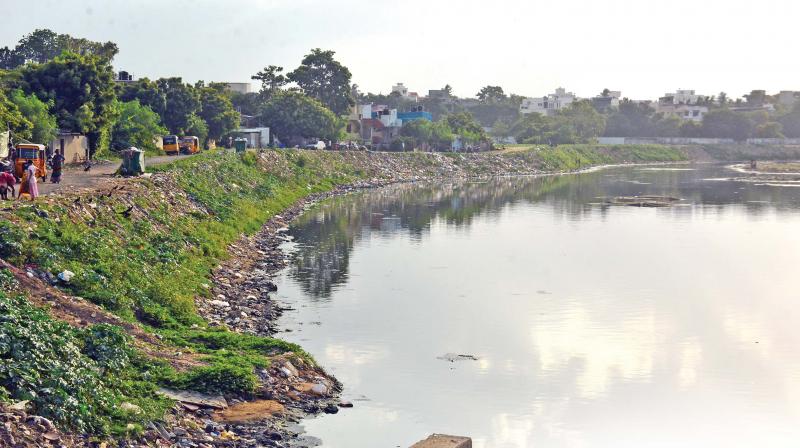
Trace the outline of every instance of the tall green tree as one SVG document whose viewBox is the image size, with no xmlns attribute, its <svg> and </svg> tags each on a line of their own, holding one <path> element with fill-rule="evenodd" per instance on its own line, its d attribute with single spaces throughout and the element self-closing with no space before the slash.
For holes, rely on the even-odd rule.
<svg viewBox="0 0 800 448">
<path fill-rule="evenodd" d="M 20 139 L 32 139 L 32 134 L 33 124 L 23 115 L 15 103 L 8 99 L 2 90 L 0 90 L 0 132 L 12 131 L 15 138 Z"/>
<path fill-rule="evenodd" d="M 164 95 L 165 103 L 165 108 L 163 114 L 161 114 L 163 124 L 174 134 L 185 134 L 191 125 L 189 123 L 191 115 L 199 113 L 201 106 L 199 96 L 192 86 L 184 83 L 180 77 L 172 77 L 170 78 L 161 78 L 156 81 L 159 91 Z"/>
<path fill-rule="evenodd" d="M 102 133 L 109 131 L 116 118 L 114 76 L 108 60 L 96 55 L 80 55 L 72 53 L 65 53 L 43 64 L 30 65 L 23 68 L 22 77 L 25 92 L 36 94 L 40 100 L 51 104 L 51 112 L 55 115 L 59 128 L 70 131 L 83 133 L 88 136 L 91 151 L 96 151 L 98 142 Z"/>
<path fill-rule="evenodd" d="M 269 99 L 273 93 L 277 91 L 287 84 L 289 80 L 283 73 L 283 67 L 272 65 L 266 67 L 255 75 L 251 77 L 251 79 L 261 81 L 261 86 L 260 93 L 265 99 Z"/>
<path fill-rule="evenodd" d="M 711 111 L 703 118 L 702 128 L 701 132 L 704 137 L 719 138 L 731 138 L 738 141 L 743 141 L 750 137 L 753 131 L 754 123 L 746 115 L 725 109 Z"/>
<path fill-rule="evenodd" d="M 208 129 L 208 138 L 218 141 L 225 135 L 238 128 L 240 121 L 240 115 L 235 109 L 230 99 L 226 93 L 226 88 L 224 84 L 218 83 L 213 83 L 207 86 L 201 84 L 196 87 L 199 93 L 201 107 L 198 115 L 206 122 Z"/>
<path fill-rule="evenodd" d="M 186 128 L 184 130 L 184 135 L 190 135 L 198 137 L 202 145 L 205 143 L 209 134 L 209 128 L 207 124 L 199 115 L 192 113 L 187 118 Z"/>
<path fill-rule="evenodd" d="M 47 144 L 56 137 L 58 130 L 56 119 L 49 111 L 50 104 L 45 103 L 33 94 L 26 95 L 22 90 L 16 89 L 10 93 L 9 99 L 16 105 L 20 112 L 32 125 L 31 131 L 29 139 L 36 143 Z"/>
<path fill-rule="evenodd" d="M 318 138 L 326 140 L 336 140 L 342 128 L 343 124 L 339 118 L 319 101 L 300 92 L 288 91 L 281 91 L 275 93 L 269 101 L 265 103 L 261 110 L 260 117 L 261 121 L 270 128 L 271 132 L 286 144 L 297 144 L 301 139 L 310 138 Z"/>
<path fill-rule="evenodd" d="M 163 119 L 166 114 L 167 106 L 166 95 L 161 90 L 157 82 L 149 80 L 148 78 L 142 78 L 135 81 L 122 84 L 118 91 L 118 96 L 119 100 L 125 102 L 138 101 L 141 105 L 146 106 L 159 115 Z"/>
<path fill-rule="evenodd" d="M 479 100 L 484 103 L 495 103 L 504 101 L 507 97 L 504 92 L 502 87 L 496 86 L 487 85 L 480 90 L 476 95 Z"/>
<path fill-rule="evenodd" d="M 346 115 L 354 104 L 352 96 L 351 73 L 349 69 L 334 59 L 335 51 L 326 51 L 316 48 L 303 58 L 299 67 L 288 74 L 288 79 L 297 84 L 305 94 L 320 101 L 323 105 L 338 115 Z"/>
<path fill-rule="evenodd" d="M 95 55 L 110 62 L 118 52 L 118 46 L 112 42 L 97 42 L 82 38 L 78 38 L 65 34 L 58 34 L 48 29 L 37 29 L 21 38 L 15 48 L 11 49 L 7 46 L 0 50 L 0 68 L 11 69 L 18 67 L 27 62 L 44 63 L 53 59 L 64 52 L 69 52 L 82 55 Z"/>
<path fill-rule="evenodd" d="M 118 150 L 133 146 L 143 149 L 148 149 L 152 150 L 156 149 L 154 142 L 155 137 L 163 135 L 167 133 L 167 129 L 161 124 L 160 116 L 147 106 L 142 105 L 138 100 L 119 103 L 119 118 L 116 122 L 112 130 L 112 148 Z"/>
</svg>

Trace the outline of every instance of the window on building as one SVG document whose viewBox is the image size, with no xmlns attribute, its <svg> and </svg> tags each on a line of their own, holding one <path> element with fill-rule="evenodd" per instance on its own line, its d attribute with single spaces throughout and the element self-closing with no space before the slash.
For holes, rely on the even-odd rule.
<svg viewBox="0 0 800 448">
<path fill-rule="evenodd" d="M 700 111 L 696 110 L 692 112 L 692 116 L 694 117 L 698 117 L 700 115 Z"/>
</svg>

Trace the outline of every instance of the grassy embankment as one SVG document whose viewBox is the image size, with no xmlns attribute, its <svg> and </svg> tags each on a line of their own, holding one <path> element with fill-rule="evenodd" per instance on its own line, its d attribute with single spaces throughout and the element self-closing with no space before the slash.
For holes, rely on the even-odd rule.
<svg viewBox="0 0 800 448">
<path fill-rule="evenodd" d="M 573 146 L 514 152 L 506 155 L 473 155 L 385 154 L 271 151 L 258 158 L 253 152 L 240 155 L 208 153 L 158 169 L 168 175 L 131 181 L 89 194 L 56 196 L 31 204 L 19 204 L 0 215 L 0 256 L 14 265 L 53 275 L 68 269 L 76 276 L 61 287 L 69 293 L 99 305 L 158 338 L 161 351 L 180 352 L 194 362 L 184 368 L 152 356 L 147 342 L 133 339 L 117 327 L 105 324 L 76 328 L 59 321 L 57 314 L 34 309 L 6 271 L 0 287 L 0 400 L 30 400 L 34 412 L 52 418 L 63 428 L 98 434 L 138 432 L 147 421 L 160 418 L 171 403 L 155 394 L 156 387 L 165 386 L 247 397 L 258 387 L 254 369 L 268 365 L 272 355 L 290 352 L 306 357 L 299 347 L 276 339 L 244 335 L 209 326 L 195 311 L 194 296 L 209 294 L 207 284 L 211 269 L 227 256 L 227 247 L 244 233 L 254 233 L 270 218 L 306 195 L 365 178 L 390 179 L 399 166 L 413 175 L 440 175 L 440 166 L 448 160 L 464 174 L 483 174 L 497 161 L 523 169 L 571 170 L 591 164 L 683 160 L 687 155 L 681 150 L 663 147 L 605 147 Z"/>
</svg>

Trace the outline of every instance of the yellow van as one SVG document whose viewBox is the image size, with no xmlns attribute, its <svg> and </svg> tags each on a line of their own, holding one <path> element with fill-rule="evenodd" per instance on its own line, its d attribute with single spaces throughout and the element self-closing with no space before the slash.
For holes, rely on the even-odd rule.
<svg viewBox="0 0 800 448">
<path fill-rule="evenodd" d="M 180 151 L 179 138 L 175 135 L 167 135 L 162 138 L 163 144 L 163 150 L 166 154 L 171 155 L 177 155 Z"/>
<path fill-rule="evenodd" d="M 199 138 L 195 136 L 185 136 L 181 138 L 180 145 L 180 152 L 184 154 L 194 154 L 200 151 Z"/>
</svg>

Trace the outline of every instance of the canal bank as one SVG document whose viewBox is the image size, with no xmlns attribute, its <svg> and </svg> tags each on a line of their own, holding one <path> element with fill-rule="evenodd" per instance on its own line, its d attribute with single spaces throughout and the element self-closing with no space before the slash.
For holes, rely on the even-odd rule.
<svg viewBox="0 0 800 448">
<path fill-rule="evenodd" d="M 258 307 L 270 300 L 269 273 L 282 266 L 273 247 L 284 239 L 280 230 L 304 207 L 303 198 L 315 199 L 391 183 L 566 171 L 597 164 L 690 160 L 692 155 L 680 148 L 572 147 L 523 151 L 509 155 L 495 154 L 340 153 L 305 151 L 271 151 L 233 155 L 208 154 L 159 169 L 149 180 L 113 180 L 93 190 L 51 196 L 34 204 L 18 203 L 3 211 L 1 257 L 22 269 L 14 274 L 38 279 L 48 289 L 28 292 L 38 297 L 49 293 L 54 304 L 85 303 L 101 306 L 72 320 L 56 306 L 50 310 L 51 319 L 68 321 L 77 328 L 92 328 L 116 315 L 126 323 L 135 362 L 120 363 L 127 388 L 119 388 L 107 379 L 97 378 L 98 383 L 117 392 L 117 405 L 128 404 L 144 410 L 114 415 L 101 408 L 92 409 L 92 417 L 103 423 L 91 431 L 122 437 L 165 438 L 176 442 L 196 436 L 208 443 L 236 436 L 238 445 L 260 445 L 279 436 L 242 430 L 240 434 L 223 432 L 224 424 L 212 423 L 214 412 L 191 403 L 177 413 L 155 393 L 159 387 L 201 392 L 233 404 L 264 400 L 292 403 L 303 412 L 322 412 L 336 401 L 335 381 L 325 377 L 302 348 L 269 337 L 271 323 L 280 310 Z M 49 415 L 46 398 L 29 404 L 27 412 Z M 62 414 L 55 424 L 73 431 L 77 422 Z M 13 402 L 22 394 L 15 384 L 2 384 Z M 154 429 L 148 422 L 163 419 L 166 411 L 169 431 Z M 255 263 L 260 263 L 257 283 L 245 284 Z M 47 365 L 25 365 L 26 369 L 46 375 Z M 133 425 L 124 436 L 115 431 L 117 426 Z M 326 387 L 324 397 L 312 389 L 321 382 Z M 201 429 L 180 427 L 184 420 L 194 422 Z M 285 357 L 295 357 L 309 368 L 299 367 Z M 83 353 L 87 363 L 96 362 L 89 352 Z M 209 273 L 222 263 L 214 272 L 215 283 L 209 280 Z M 252 244 L 241 238 L 256 234 Z M 308 373 L 295 375 L 291 367 Z M 299 418 L 294 413 L 286 422 Z"/>
</svg>

